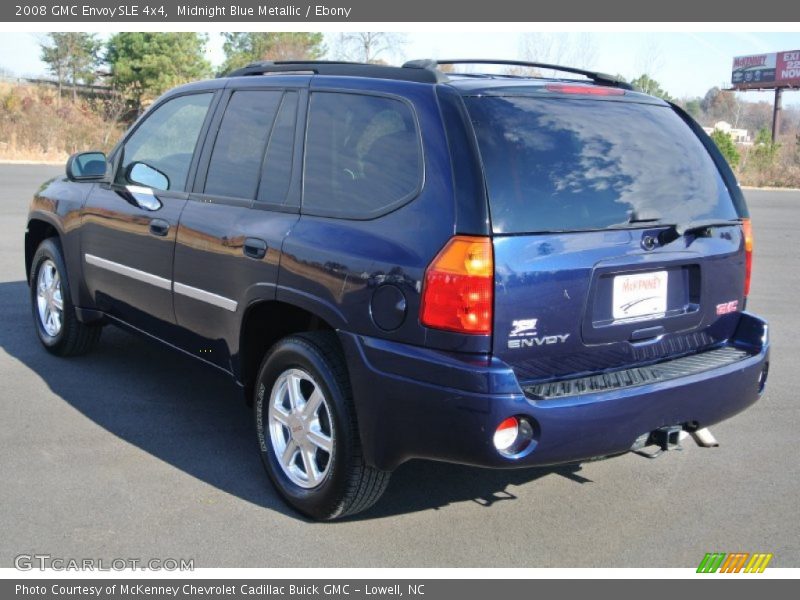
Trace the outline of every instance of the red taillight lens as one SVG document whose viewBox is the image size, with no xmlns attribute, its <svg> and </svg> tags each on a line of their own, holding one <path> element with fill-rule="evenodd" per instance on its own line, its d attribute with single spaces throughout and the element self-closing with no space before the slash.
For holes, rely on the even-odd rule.
<svg viewBox="0 0 800 600">
<path fill-rule="evenodd" d="M 745 250 L 745 264 L 746 268 L 745 275 L 744 296 L 748 298 L 750 291 L 752 268 L 753 240 L 751 221 L 748 217 L 742 220 L 742 229 L 744 238 Z"/>
<path fill-rule="evenodd" d="M 494 272 L 491 239 L 482 237 L 456 236 L 451 239 L 429 266 L 426 272 L 422 296 L 421 323 L 428 327 L 470 334 L 490 334 L 492 329 Z"/>
<path fill-rule="evenodd" d="M 620 96 L 626 94 L 624 89 L 609 87 L 597 87 L 586 85 L 554 84 L 547 84 L 545 87 L 547 91 L 558 93 L 567 94 L 589 95 L 596 96 Z"/>
</svg>

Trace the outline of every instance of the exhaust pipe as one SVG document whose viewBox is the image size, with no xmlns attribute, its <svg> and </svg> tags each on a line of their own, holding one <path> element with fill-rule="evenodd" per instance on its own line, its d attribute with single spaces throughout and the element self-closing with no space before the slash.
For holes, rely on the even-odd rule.
<svg viewBox="0 0 800 600">
<path fill-rule="evenodd" d="M 704 428 L 691 432 L 690 434 L 697 444 L 702 447 L 717 447 L 720 445 L 708 428 Z"/>
</svg>

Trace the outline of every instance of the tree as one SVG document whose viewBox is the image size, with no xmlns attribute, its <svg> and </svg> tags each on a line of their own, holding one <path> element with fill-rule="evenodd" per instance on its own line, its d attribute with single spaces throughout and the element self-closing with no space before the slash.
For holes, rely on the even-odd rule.
<svg viewBox="0 0 800 600">
<path fill-rule="evenodd" d="M 99 55 L 100 43 L 94 34 L 79 32 L 55 32 L 47 35 L 46 39 L 40 44 L 41 50 L 41 58 L 47 65 L 50 72 L 57 77 L 60 98 L 64 82 L 68 81 L 72 86 L 73 102 L 77 97 L 77 91 L 76 87 L 78 83 L 92 83 L 95 79 L 95 71 L 100 61 Z"/>
<path fill-rule="evenodd" d="M 702 116 L 701 100 L 697 98 L 684 99 L 683 106 L 687 113 L 691 116 L 696 120 L 700 120 Z"/>
<path fill-rule="evenodd" d="M 723 131 L 715 129 L 711 134 L 711 138 L 715 143 L 731 167 L 735 169 L 738 165 L 740 159 L 740 155 L 736 147 L 730 134 Z"/>
<path fill-rule="evenodd" d="M 61 97 L 63 85 L 66 78 L 67 64 L 66 52 L 64 47 L 56 42 L 57 38 L 60 34 L 49 34 L 49 40 L 40 44 L 41 52 L 41 59 L 47 66 L 48 71 L 53 74 L 56 78 L 58 86 L 58 96 Z"/>
<path fill-rule="evenodd" d="M 101 45 L 94 34 L 79 32 L 68 34 L 70 37 L 68 47 L 67 70 L 72 85 L 73 101 L 77 99 L 76 83 L 80 82 L 86 84 L 92 84 L 96 79 L 96 70 L 100 62 L 100 51 Z"/>
<path fill-rule="evenodd" d="M 206 36 L 191 32 L 123 32 L 113 35 L 108 42 L 106 59 L 111 69 L 111 82 L 116 90 L 127 90 L 137 107 L 141 108 L 144 101 L 151 100 L 175 85 L 209 76 L 211 72 L 210 65 L 204 57 Z"/>
<path fill-rule="evenodd" d="M 588 69 L 594 68 L 598 53 L 598 48 L 594 37 L 587 33 L 545 33 L 541 32 L 524 34 L 520 39 L 519 46 L 519 53 L 523 61 L 546 63 Z M 528 76 L 542 76 L 540 70 L 534 68 L 516 67 L 508 70 L 509 74 Z M 557 76 L 561 72 L 555 71 L 547 75 Z"/>
<path fill-rule="evenodd" d="M 757 171 L 762 171 L 774 165 L 775 159 L 781 145 L 773 142 L 770 130 L 766 128 L 761 128 L 758 133 L 755 140 L 751 160 Z"/>
<path fill-rule="evenodd" d="M 701 102 L 701 107 L 707 118 L 712 123 L 720 120 L 724 120 L 730 123 L 735 123 L 740 110 L 737 99 L 733 93 L 721 90 L 717 87 L 712 87 L 706 94 Z"/>
<path fill-rule="evenodd" d="M 631 85 L 636 89 L 640 91 L 663 99 L 667 101 L 673 101 L 672 97 L 663 89 L 661 87 L 659 83 L 646 74 L 643 74 L 631 81 Z"/>
<path fill-rule="evenodd" d="M 635 67 L 638 72 L 647 75 L 652 78 L 656 77 L 660 72 L 663 67 L 664 59 L 663 49 L 659 40 L 656 36 L 648 36 L 645 41 L 641 44 L 637 53 L 637 57 Z"/>
<path fill-rule="evenodd" d="M 226 58 L 220 70 L 221 74 L 227 73 L 255 61 L 264 60 L 310 60 L 319 59 L 325 52 L 323 33 L 315 32 L 231 32 L 223 33 L 224 41 L 223 48 Z"/>
<path fill-rule="evenodd" d="M 377 64 L 386 64 L 381 55 L 397 52 L 406 42 L 402 34 L 387 32 L 348 32 L 339 34 L 336 45 L 335 54 L 338 59 Z"/>
<path fill-rule="evenodd" d="M 742 112 L 738 126 L 752 131 L 757 132 L 762 129 L 771 127 L 773 107 L 771 103 L 763 101 L 757 102 L 752 102 L 738 101 L 742 108 Z"/>
</svg>

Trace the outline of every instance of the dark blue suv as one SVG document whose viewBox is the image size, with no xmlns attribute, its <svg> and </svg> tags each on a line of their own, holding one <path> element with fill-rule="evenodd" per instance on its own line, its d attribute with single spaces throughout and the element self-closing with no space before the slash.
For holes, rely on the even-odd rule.
<svg viewBox="0 0 800 600">
<path fill-rule="evenodd" d="M 43 346 L 61 356 L 84 353 L 95 345 L 106 322 L 142 332 L 231 375 L 253 406 L 258 444 L 268 475 L 289 505 L 316 519 L 334 519 L 366 509 L 380 497 L 394 468 L 415 457 L 504 469 L 572 462 L 634 450 L 650 454 L 669 449 L 689 434 L 706 446 L 714 442 L 706 428 L 748 407 L 763 393 L 768 369 L 767 325 L 744 310 L 750 282 L 752 240 L 747 208 L 733 175 L 713 143 L 681 108 L 635 91 L 611 76 L 558 66 L 573 79 L 444 73 L 437 66 L 465 61 L 415 61 L 400 67 L 325 62 L 253 64 L 224 78 L 181 86 L 157 100 L 108 156 L 94 152 L 71 156 L 65 177 L 45 183 L 32 201 L 25 241 L 34 323 Z"/>
</svg>

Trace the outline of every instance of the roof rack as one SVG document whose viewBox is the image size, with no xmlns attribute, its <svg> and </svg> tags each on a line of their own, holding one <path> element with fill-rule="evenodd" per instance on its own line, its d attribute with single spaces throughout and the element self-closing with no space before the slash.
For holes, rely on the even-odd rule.
<svg viewBox="0 0 800 600">
<path fill-rule="evenodd" d="M 337 76 L 350 76 L 380 78 L 409 81 L 424 83 L 435 83 L 446 81 L 447 77 L 436 69 L 407 68 L 363 63 L 336 61 L 262 61 L 250 63 L 244 67 L 228 73 L 224 77 L 256 76 L 271 73 L 293 73 L 304 72 L 322 75 Z"/>
<path fill-rule="evenodd" d="M 428 59 L 407 61 L 402 67 L 429 71 L 439 73 L 438 65 L 472 64 L 507 65 L 544 69 L 549 69 L 569 73 L 582 75 L 599 85 L 618 87 L 628 90 L 633 90 L 632 86 L 618 77 L 602 73 L 571 67 L 544 63 L 512 60 L 474 59 L 444 59 L 440 60 Z"/>
<path fill-rule="evenodd" d="M 424 59 L 408 61 L 401 67 L 342 61 L 263 61 L 253 62 L 222 77 L 254 76 L 272 73 L 308 73 L 333 76 L 349 76 L 379 78 L 427 83 L 437 83 L 449 81 L 447 75 L 438 69 L 439 65 L 473 64 L 506 65 L 555 70 L 584 76 L 596 84 L 632 90 L 632 86 L 615 76 L 572 67 L 543 63 L 511 60 L 473 59 L 449 59 L 445 60 Z"/>
</svg>

